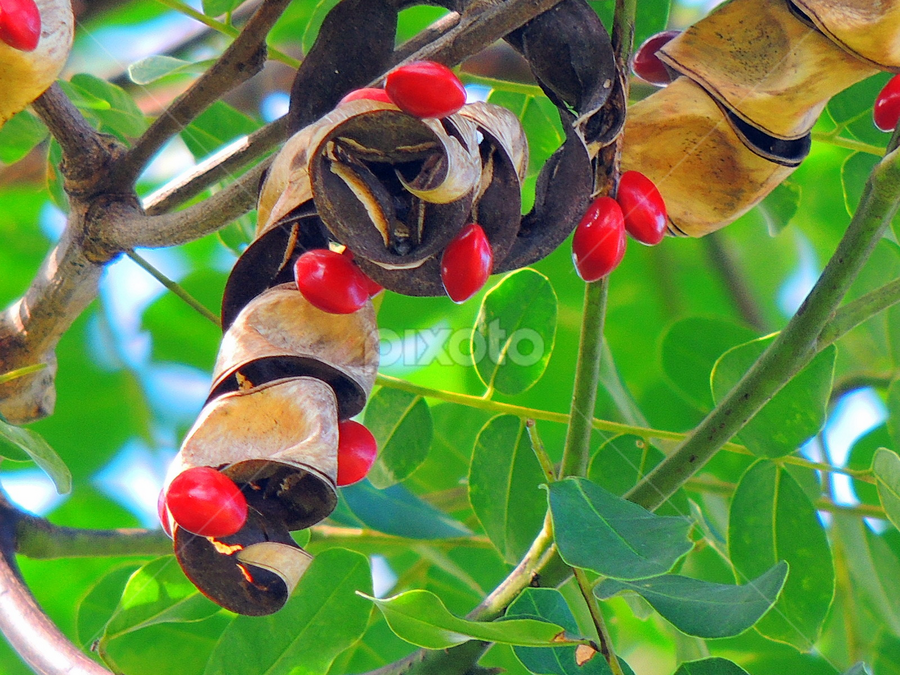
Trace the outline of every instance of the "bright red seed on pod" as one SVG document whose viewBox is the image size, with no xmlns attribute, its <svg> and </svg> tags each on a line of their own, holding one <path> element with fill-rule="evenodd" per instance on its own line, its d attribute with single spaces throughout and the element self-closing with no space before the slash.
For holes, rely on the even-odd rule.
<svg viewBox="0 0 900 675">
<path fill-rule="evenodd" d="M 360 269 L 360 273 L 363 275 L 368 293 L 370 298 L 374 297 L 385 288 L 372 279 Z M 345 248 L 342 254 L 351 260 L 355 260 L 355 256 L 349 248 Z"/>
<path fill-rule="evenodd" d="M 900 75 L 896 75 L 891 78 L 878 95 L 874 104 L 873 115 L 874 124 L 879 130 L 889 132 L 894 130 L 900 117 Z"/>
<path fill-rule="evenodd" d="M 590 206 L 576 228 L 573 239 L 573 260 L 580 277 L 587 282 L 594 282 L 607 275 L 616 268 L 624 256 L 626 245 L 624 218 L 621 207 L 613 198 L 603 196 L 596 199 Z"/>
<path fill-rule="evenodd" d="M 462 303 L 477 293 L 485 284 L 492 271 L 493 263 L 493 255 L 491 246 L 481 226 L 471 222 L 463 228 L 444 250 L 441 261 L 441 276 L 444 287 L 449 297 L 456 303 Z"/>
<path fill-rule="evenodd" d="M 626 232 L 640 242 L 652 246 L 661 242 L 665 235 L 668 218 L 664 201 L 654 183 L 642 173 L 635 171 L 626 171 L 621 176 L 616 199 L 623 213 Z"/>
<path fill-rule="evenodd" d="M 649 83 L 659 86 L 665 86 L 674 79 L 656 53 L 667 43 L 680 34 L 678 30 L 668 30 L 656 34 L 644 41 L 636 51 L 632 63 L 632 69 L 635 75 Z"/>
<path fill-rule="evenodd" d="M 312 305 L 323 311 L 334 314 L 349 314 L 357 311 L 365 305 L 369 298 L 369 286 L 363 273 L 351 258 L 327 249 L 315 249 L 302 254 L 295 263 L 294 272 L 298 289 Z"/>
<path fill-rule="evenodd" d="M 363 424 L 350 420 L 344 420 L 339 423 L 339 435 L 337 485 L 342 486 L 353 484 L 365 478 L 377 455 L 377 444 L 373 435 Z"/>
<path fill-rule="evenodd" d="M 165 503 L 174 521 L 182 528 L 197 535 L 209 537 L 225 537 L 236 533 L 242 528 L 247 518 L 248 509 L 246 499 L 236 484 L 222 473 L 210 467 L 192 467 L 179 474 L 170 484 L 166 492 Z"/>
<path fill-rule="evenodd" d="M 357 100 L 370 100 L 388 103 L 394 103 L 385 90 L 380 88 L 367 87 L 354 90 L 350 92 L 341 99 L 338 105 Z"/>
<path fill-rule="evenodd" d="M 15 49 L 25 52 L 33 51 L 39 43 L 41 30 L 41 17 L 37 6 L 33 0 L 0 0 L 0 40 Z"/>
<path fill-rule="evenodd" d="M 452 71 L 444 65 L 429 61 L 418 61 L 400 67 L 390 73 L 386 77 L 385 89 L 393 102 L 402 110 L 417 117 L 428 118 L 442 118 L 457 112 L 466 102 L 466 92 L 464 86 Z"/>
</svg>

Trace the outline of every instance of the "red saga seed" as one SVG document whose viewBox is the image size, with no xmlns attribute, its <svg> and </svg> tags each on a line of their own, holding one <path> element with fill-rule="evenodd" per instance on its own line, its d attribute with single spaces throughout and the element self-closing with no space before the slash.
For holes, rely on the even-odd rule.
<svg viewBox="0 0 900 675">
<path fill-rule="evenodd" d="M 647 245 L 655 245 L 661 242 L 665 235 L 668 221 L 664 200 L 653 182 L 642 173 L 635 171 L 626 171 L 621 176 L 616 199 L 623 213 L 626 231 L 636 240 Z"/>
<path fill-rule="evenodd" d="M 210 467 L 202 466 L 187 469 L 174 478 L 166 491 L 165 504 L 174 521 L 185 530 L 201 536 L 212 537 L 225 537 L 236 533 L 241 529 L 246 521 L 248 510 L 246 499 L 236 484 L 224 474 Z"/>
<path fill-rule="evenodd" d="M 594 282 L 607 275 L 616 268 L 624 256 L 626 245 L 624 218 L 619 204 L 612 198 L 604 196 L 594 200 L 576 228 L 573 239 L 573 260 L 580 277 L 587 282 Z"/>
<path fill-rule="evenodd" d="M 444 250 L 441 261 L 441 276 L 444 287 L 449 297 L 458 304 L 467 300 L 477 293 L 485 284 L 492 271 L 493 263 L 493 255 L 491 246 L 481 226 L 471 222 L 463 228 Z"/>
<path fill-rule="evenodd" d="M 680 34 L 678 30 L 668 30 L 655 34 L 644 41 L 636 51 L 632 61 L 632 70 L 640 79 L 657 86 L 664 86 L 670 83 L 674 78 L 673 76 L 660 59 L 657 53 L 664 45 Z"/>
<path fill-rule="evenodd" d="M 337 476 L 337 486 L 344 486 L 352 484 L 364 479 L 377 456 L 377 444 L 373 435 L 363 424 L 350 420 L 344 420 L 339 423 L 338 467 Z"/>
<path fill-rule="evenodd" d="M 37 48 L 40 39 L 41 29 L 41 19 L 39 9 L 33 0 L 0 0 L 0 40 L 15 49 L 25 52 L 30 52 Z"/>
<path fill-rule="evenodd" d="M 356 312 L 365 305 L 369 298 L 369 286 L 363 273 L 351 258 L 327 249 L 316 249 L 303 253 L 297 260 L 294 267 L 295 278 L 298 289 L 312 305 L 323 311 L 334 314 L 348 314 Z"/>
<path fill-rule="evenodd" d="M 453 72 L 442 64 L 430 61 L 418 61 L 400 67 L 386 75 L 385 90 L 394 104 L 404 111 L 415 116 L 425 118 L 442 118 L 457 112 L 466 102 L 466 92 L 464 86 Z"/>
</svg>

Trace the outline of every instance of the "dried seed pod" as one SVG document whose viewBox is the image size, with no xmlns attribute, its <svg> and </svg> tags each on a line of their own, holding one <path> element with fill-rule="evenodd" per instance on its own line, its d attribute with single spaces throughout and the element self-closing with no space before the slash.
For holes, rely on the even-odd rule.
<svg viewBox="0 0 900 675">
<path fill-rule="evenodd" d="M 900 73 L 900 2 L 893 0 L 878 2 L 866 0 L 788 0 L 791 4 L 829 38 L 846 50 L 881 69 Z"/>
<path fill-rule="evenodd" d="M 726 119 L 719 105 L 698 85 L 688 78 L 682 77 L 631 107 L 625 130 L 622 169 L 641 171 L 656 184 L 666 203 L 672 233 L 692 236 L 701 236 L 725 226 L 753 207 L 792 172 L 794 167 L 770 161 L 747 147 Z"/>
<path fill-rule="evenodd" d="M 41 35 L 36 48 L 32 51 L 21 51 L 0 40 L 0 126 L 38 97 L 55 81 L 65 63 L 72 45 L 74 20 L 70 2 L 66 0 L 36 0 L 41 19 Z"/>
<path fill-rule="evenodd" d="M 786 140 L 802 139 L 809 132 L 830 98 L 851 85 L 874 74 L 875 69 L 840 48 L 821 33 L 798 20 L 784 2 L 769 3 L 756 0 L 734 0 L 716 8 L 713 12 L 663 46 L 657 55 L 666 65 L 696 81 L 738 118 L 764 133 Z"/>
<path fill-rule="evenodd" d="M 379 350 L 374 312 L 370 302 L 358 312 L 345 315 L 329 314 L 313 307 L 292 284 L 284 284 L 264 291 L 243 308 L 224 335 L 214 370 L 212 388 L 208 403 L 225 394 L 281 378 L 304 376 L 315 377 L 331 386 L 337 397 L 341 420 L 360 413 L 373 386 L 377 370 Z"/>
</svg>

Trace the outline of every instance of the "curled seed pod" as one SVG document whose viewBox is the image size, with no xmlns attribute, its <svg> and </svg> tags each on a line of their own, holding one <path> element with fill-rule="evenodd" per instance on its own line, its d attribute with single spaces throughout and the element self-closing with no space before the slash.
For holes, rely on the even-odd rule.
<svg viewBox="0 0 900 675">
<path fill-rule="evenodd" d="M 35 6 L 39 14 L 39 38 L 35 45 L 32 31 L 20 31 L 18 26 L 4 25 L 4 19 L 0 17 L 0 125 L 41 95 L 55 80 L 64 66 L 72 45 L 74 20 L 70 2 L 66 0 L 37 0 L 22 9 L 32 16 Z M 17 13 L 9 12 L 6 20 L 15 20 Z"/>
<path fill-rule="evenodd" d="M 825 35 L 846 50 L 883 70 L 900 72 L 900 42 L 896 39 L 900 26 L 900 4 L 892 1 L 884 2 L 850 2 L 834 0 L 789 0 L 790 4 L 818 28 Z"/>
<path fill-rule="evenodd" d="M 766 134 L 788 141 L 805 137 L 832 96 L 877 72 L 874 68 L 848 53 L 816 30 L 798 21 L 785 3 L 761 3 L 756 0 L 735 0 L 718 7 L 706 17 L 663 46 L 658 55 L 665 64 L 697 82 L 739 119 Z"/>
<path fill-rule="evenodd" d="M 720 106 L 698 85 L 686 77 L 681 78 L 631 107 L 625 130 L 622 170 L 639 170 L 656 184 L 665 201 L 673 234 L 700 236 L 725 226 L 754 206 L 792 172 L 794 168 L 768 160 L 749 148 L 725 120 Z"/>
</svg>

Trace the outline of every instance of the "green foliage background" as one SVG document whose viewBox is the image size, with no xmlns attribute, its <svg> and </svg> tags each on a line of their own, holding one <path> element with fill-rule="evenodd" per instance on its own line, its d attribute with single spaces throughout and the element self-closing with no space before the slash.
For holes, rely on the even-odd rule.
<svg viewBox="0 0 900 675">
<path fill-rule="evenodd" d="M 390 373 L 436 391 L 429 397 L 383 388 L 374 395 L 366 420 L 377 407 L 381 432 L 394 443 L 373 483 L 347 488 L 330 525 L 365 528 L 362 536 L 313 536 L 309 548 L 330 571 L 308 575 L 289 608 L 269 619 L 236 618 L 197 595 L 170 560 L 106 558 L 19 560 L 25 579 L 46 611 L 85 650 L 102 637 L 107 655 L 128 675 L 361 672 L 390 663 L 415 649 L 392 631 L 382 614 L 352 590 L 370 592 L 366 556 L 381 555 L 399 578 L 391 594 L 414 589 L 432 591 L 456 616 L 464 616 L 504 578 L 540 528 L 548 497 L 536 485 L 544 481 L 519 417 L 495 417 L 490 405 L 447 403 L 440 390 L 481 397 L 492 377 L 473 367 L 433 363 Z M 843 673 L 863 659 L 880 675 L 900 674 L 900 533 L 891 525 L 873 532 L 861 516 L 883 514 L 879 495 L 898 487 L 888 470 L 878 485 L 856 480 L 860 509 L 836 509 L 822 474 L 797 459 L 799 443 L 818 433 L 837 392 L 853 381 L 872 384 L 891 408 L 888 424 L 855 443 L 849 465 L 866 473 L 879 446 L 896 451 L 900 432 L 900 310 L 895 306 L 843 336 L 827 364 L 818 361 L 799 377 L 809 400 L 786 395 L 766 411 L 767 425 L 734 439 L 758 455 L 724 450 L 660 511 L 691 519 L 693 547 L 675 563 L 674 573 L 721 584 L 743 583 L 786 559 L 791 564 L 785 596 L 758 626 L 736 637 L 708 640 L 684 635 L 635 596 L 618 596 L 602 604 L 618 652 L 637 674 L 674 673 L 681 663 L 713 655 L 730 659 L 754 675 Z M 746 366 L 732 349 L 782 328 L 788 319 L 778 305 L 779 290 L 805 260 L 822 269 L 850 220 L 867 176 L 888 140 L 871 126 L 871 103 L 888 76 L 878 75 L 835 98 L 815 129 L 812 154 L 783 187 L 756 209 L 716 236 L 700 240 L 668 238 L 655 249 L 630 242 L 625 260 L 611 277 L 597 418 L 626 425 L 627 435 L 595 431 L 590 479 L 620 495 L 675 445 L 674 436 L 692 429 Z M 49 518 L 56 524 L 92 528 L 136 527 L 136 518 L 99 491 L 92 478 L 133 438 L 158 448 L 161 412 L 150 403 L 139 376 L 124 363 L 98 364 L 93 337 L 109 328 L 102 298 L 73 325 L 60 344 L 56 414 L 30 426 L 50 443 L 71 470 L 74 492 Z M 36 119 L 25 112 L 0 131 L 0 303 L 9 304 L 24 292 L 51 245 L 38 226 L 51 195 L 60 200 L 55 148 Z M 553 344 L 545 372 L 533 368 L 496 377 L 490 401 L 565 415 L 571 403 L 584 285 L 573 270 L 568 243 L 534 266 L 554 309 L 555 333 L 546 310 L 523 320 Z M 70 75 L 65 89 L 98 128 L 131 140 L 147 126 L 134 98 L 189 81 L 195 68 L 158 61 L 143 65 L 141 85 L 106 73 Z M 524 292 L 512 275 L 504 292 L 491 290 L 504 280 L 494 276 L 480 296 L 458 307 L 446 298 L 414 299 L 386 293 L 378 312 L 379 326 L 399 334 L 441 326 L 455 330 L 484 329 L 478 312 L 511 313 Z M 168 293 L 146 308 L 141 324 L 152 336 L 152 361 L 211 369 L 219 337 L 217 328 Z M 250 218 L 178 249 L 190 268 L 180 285 L 216 313 L 226 275 L 219 261 L 246 241 Z M 532 85 L 495 82 L 491 99 L 519 113 L 530 140 L 530 190 L 538 169 L 562 139 L 554 109 Z M 256 113 L 221 102 L 181 134 L 197 160 L 262 124 Z M 84 56 L 94 35 L 136 27 L 168 10 L 160 3 L 132 0 L 80 25 L 73 69 L 90 72 Z M 336 3 L 296 0 L 271 34 L 269 43 L 287 54 L 308 48 L 326 11 Z M 896 224 L 854 284 L 850 300 L 900 275 Z M 672 23 L 684 26 L 698 11 L 663 0 L 638 0 L 637 42 Z M 560 590 L 575 614 L 553 622 L 590 634 L 590 619 L 571 581 Z M 529 672 L 508 645 L 495 645 L 480 662 L 517 675 Z M 561 422 L 538 421 L 537 428 L 551 461 L 560 461 L 566 428 Z M 442 14 L 432 7 L 404 12 L 400 40 L 412 35 Z M 19 675 L 29 672 L 4 642 L 0 642 L 0 674 Z M 759 318 L 754 326 L 735 300 L 735 285 L 746 289 Z M 14 168 L 36 159 L 48 167 L 49 188 L 38 171 L 17 179 Z M 732 665 L 719 661 L 681 669 L 686 673 L 732 673 Z M 335 584 L 337 596 L 315 600 L 312 578 Z M 202 7 L 211 16 L 234 9 L 236 1 L 208 1 Z M 165 570 L 150 587 L 136 583 L 155 566 Z M 727 351 L 736 371 L 710 371 Z M 591 2 L 609 26 L 612 2 Z M 214 32 L 206 44 L 220 52 L 228 40 Z M 510 467 L 507 487 L 494 461 Z M 198 54 L 178 54 L 185 61 L 204 61 Z M 638 83 L 634 97 L 650 93 Z M 3 471 L 26 466 L 9 461 Z M 490 307 L 504 293 L 512 299 Z M 817 517 L 815 505 L 831 513 Z"/>
</svg>

